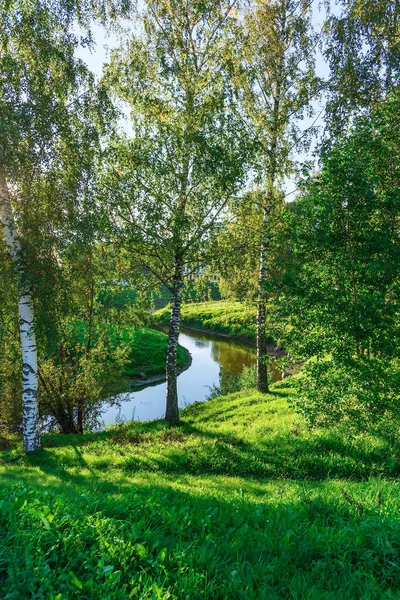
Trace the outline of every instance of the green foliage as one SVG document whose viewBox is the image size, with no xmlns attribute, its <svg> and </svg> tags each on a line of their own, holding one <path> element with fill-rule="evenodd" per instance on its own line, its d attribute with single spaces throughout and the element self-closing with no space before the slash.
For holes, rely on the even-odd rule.
<svg viewBox="0 0 400 600">
<path fill-rule="evenodd" d="M 1 242 L 0 247 L 0 424 L 5 424 L 14 429 L 20 421 L 21 409 L 21 352 L 18 327 L 17 289 L 14 271 L 5 246 Z"/>
<path fill-rule="evenodd" d="M 47 361 L 41 366 L 39 374 L 41 384 L 40 389 L 40 409 L 46 425 L 50 429 L 59 429 L 61 433 L 81 433 L 85 430 L 96 428 L 100 416 L 102 392 L 105 385 L 110 382 L 104 372 L 104 364 L 108 360 L 97 347 L 88 358 L 85 354 L 72 356 L 72 354 L 63 357 L 63 361 L 57 364 L 53 361 Z M 121 355 L 120 373 L 126 356 Z M 119 360 L 114 356 L 114 363 Z"/>
<path fill-rule="evenodd" d="M 315 111 L 311 101 L 319 95 L 321 82 L 315 73 L 315 52 L 318 41 L 312 23 L 312 4 L 304 0 L 272 0 L 268 2 L 255 0 L 244 6 L 244 14 L 242 35 L 234 49 L 234 81 L 239 90 L 244 116 L 248 129 L 248 135 L 254 138 L 258 150 L 254 164 L 256 184 L 266 191 L 265 201 L 259 212 L 271 202 L 275 191 L 281 183 L 294 169 L 293 150 L 308 151 L 314 130 L 312 126 L 305 130 L 301 122 L 306 115 L 311 117 Z"/>
<path fill-rule="evenodd" d="M 263 197 L 262 191 L 245 194 L 243 198 L 232 200 L 229 207 L 230 219 L 217 238 L 213 254 L 215 267 L 219 276 L 218 283 L 223 299 L 242 301 L 253 301 L 257 294 L 259 270 L 259 257 L 262 227 L 262 213 L 261 209 Z"/>
<path fill-rule="evenodd" d="M 275 191 L 268 218 L 268 222 L 263 222 L 262 208 L 266 200 L 266 193 L 260 190 L 256 190 L 233 200 L 230 205 L 230 219 L 217 238 L 213 254 L 214 265 L 219 277 L 218 283 L 223 299 L 234 300 L 250 303 L 255 301 L 259 288 L 260 252 L 263 230 L 267 231 L 268 249 L 264 257 L 265 277 L 262 288 L 272 296 L 276 294 L 276 282 L 285 264 L 284 249 L 280 247 L 279 240 L 284 221 L 282 217 L 284 201 L 283 196 Z"/>
<path fill-rule="evenodd" d="M 192 280 L 185 279 L 182 291 L 182 298 L 183 302 L 196 302 L 217 301 L 221 299 L 219 288 L 219 283 L 217 283 L 210 281 L 207 271 L 204 273 Z"/>
<path fill-rule="evenodd" d="M 287 263 L 283 286 L 286 293 L 279 300 L 286 319 L 286 336 L 289 341 L 289 350 L 301 360 L 315 356 L 306 369 L 306 376 L 299 380 L 303 390 L 297 404 L 310 423 L 332 422 L 340 417 L 355 427 L 372 427 L 380 421 L 380 415 L 387 412 L 391 419 L 398 420 L 396 402 L 400 392 L 397 362 L 400 350 L 400 307 L 399 284 L 400 277 L 399 214 L 400 203 L 397 167 L 400 157 L 399 119 L 400 97 L 398 92 L 374 109 L 370 116 L 359 120 L 353 130 L 336 143 L 324 158 L 321 173 L 309 180 L 304 189 L 303 198 L 297 202 L 296 210 L 286 214 L 291 231 L 291 259 Z"/>
<path fill-rule="evenodd" d="M 270 599 L 307 598 L 311 600 L 395 599 L 400 594 L 399 497 L 400 448 L 397 439 L 391 443 L 373 435 L 344 435 L 339 428 L 309 430 L 286 406 L 295 393 L 286 388 L 286 381 L 266 396 L 248 390 L 205 403 L 197 403 L 184 410 L 181 427 L 169 427 L 161 422 L 128 424 L 103 433 L 80 436 L 44 435 L 45 450 L 27 458 L 18 447 L 0 453 L 0 526 L 2 533 L 2 551 L 0 559 L 0 594 L 9 600 L 27 596 L 50 598 L 161 598 Z"/>
<path fill-rule="evenodd" d="M 40 446 L 37 418 L 37 348 L 32 325 L 38 338 L 42 357 L 52 355 L 60 339 L 59 330 L 63 302 L 59 293 L 65 282 L 62 265 L 65 259 L 65 248 L 79 241 L 82 255 L 86 253 L 89 239 L 93 233 L 93 199 L 90 182 L 93 178 L 94 159 L 100 151 L 99 139 L 114 114 L 104 89 L 97 84 L 86 66 L 76 55 L 76 49 L 93 44 L 89 25 L 99 12 L 106 13 L 105 9 L 97 11 L 95 2 L 83 0 L 28 0 L 23 2 L 8 0 L 0 5 L 0 98 L 1 196 L 2 229 L 12 232 L 6 238 L 14 264 L 13 290 L 17 297 L 24 293 L 31 317 L 25 319 L 30 339 L 28 352 L 24 351 L 24 366 L 21 360 L 21 351 L 13 349 L 18 331 L 14 326 L 8 328 L 5 344 L 6 352 L 1 355 L 0 375 L 1 379 L 0 402 L 1 417 L 14 427 L 20 411 L 16 409 L 17 395 L 21 391 L 16 368 L 8 370 L 13 353 L 25 384 L 23 424 L 27 449 Z M 14 306 L 8 305 L 7 324 L 18 318 L 15 301 Z M 34 431 L 35 442 L 28 441 Z M 28 386 L 26 372 L 31 374 Z"/>
<path fill-rule="evenodd" d="M 398 31 L 400 11 L 396 0 L 351 0 L 346 2 L 340 2 L 341 10 L 330 14 L 325 25 L 327 34 L 324 41 L 324 53 L 330 68 L 330 80 L 327 86 L 328 96 L 326 120 L 333 134 L 332 142 L 342 132 L 351 117 L 369 109 L 376 103 L 381 101 L 387 94 L 391 93 L 399 81 L 400 69 L 400 55 L 398 39 Z"/>
<path fill-rule="evenodd" d="M 342 421 L 351 431 L 377 431 L 381 435 L 391 439 L 397 436 L 400 428 L 400 368 L 397 360 L 389 360 L 378 357 L 370 358 L 364 355 L 340 358 L 336 357 L 323 360 L 310 360 L 303 368 L 298 383 L 299 393 L 294 405 L 310 426 L 330 426 Z"/>
<path fill-rule="evenodd" d="M 183 326 L 203 328 L 211 332 L 222 333 L 235 337 L 240 337 L 255 341 L 255 334 L 256 312 L 255 307 L 245 305 L 238 302 L 222 302 L 186 304 L 182 306 L 181 325 Z M 167 324 L 169 319 L 169 308 L 167 307 L 154 313 L 153 315 L 154 323 Z"/>
<path fill-rule="evenodd" d="M 235 104 L 228 74 L 227 47 L 232 43 L 236 20 L 227 15 L 225 3 L 218 0 L 188 3 L 148 0 L 142 13 L 133 16 L 138 27 L 130 30 L 123 44 L 112 52 L 111 59 L 105 70 L 104 81 L 113 94 L 128 103 L 134 136 L 130 139 L 111 139 L 106 152 L 107 162 L 99 177 L 99 196 L 106 204 L 108 212 L 117 215 L 114 234 L 142 266 L 171 291 L 176 287 L 183 265 L 203 264 L 207 245 L 221 221 L 223 210 L 231 196 L 244 184 L 249 152 L 248 138 L 242 135 L 243 126 Z"/>
</svg>

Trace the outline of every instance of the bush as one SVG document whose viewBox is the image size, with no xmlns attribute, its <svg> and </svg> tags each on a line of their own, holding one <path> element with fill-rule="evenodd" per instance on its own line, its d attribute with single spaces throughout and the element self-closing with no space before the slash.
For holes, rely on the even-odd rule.
<svg viewBox="0 0 400 600">
<path fill-rule="evenodd" d="M 343 423 L 355 431 L 374 431 L 390 437 L 398 434 L 400 426 L 400 366 L 397 360 L 389 360 L 378 357 L 369 358 L 366 354 L 350 357 L 334 357 L 312 360 L 305 365 L 300 377 L 296 379 L 298 394 L 293 403 L 294 408 L 301 413 L 310 427 L 327 426 Z"/>
<path fill-rule="evenodd" d="M 127 347 L 123 347 L 115 350 L 111 357 L 110 352 L 103 340 L 99 341 L 94 349 L 88 353 L 83 346 L 78 345 L 71 348 L 60 347 L 59 356 L 45 362 L 39 370 L 40 392 L 40 411 L 48 428 L 59 428 L 62 433 L 82 433 L 86 429 L 94 429 L 98 425 L 102 407 L 105 388 L 122 374 L 128 359 Z"/>
</svg>

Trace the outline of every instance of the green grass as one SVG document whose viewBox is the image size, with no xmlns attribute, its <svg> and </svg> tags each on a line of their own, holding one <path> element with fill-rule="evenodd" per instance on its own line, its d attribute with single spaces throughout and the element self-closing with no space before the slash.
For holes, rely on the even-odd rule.
<svg viewBox="0 0 400 600">
<path fill-rule="evenodd" d="M 248 390 L 186 408 L 180 427 L 169 427 L 160 421 L 146 424 L 131 423 L 100 434 L 44 436 L 44 451 L 26 457 L 19 446 L 0 453 L 0 598 L 103 599 L 147 598 L 176 599 L 240 599 L 375 600 L 400 598 L 400 446 L 373 436 L 348 437 L 340 429 L 308 431 L 287 406 L 293 391 L 282 381 L 266 397 Z"/>
<path fill-rule="evenodd" d="M 222 333 L 230 335 L 234 337 L 239 337 L 254 341 L 256 336 L 256 308 L 251 306 L 247 306 L 238 302 L 232 302 L 221 301 L 217 302 L 210 302 L 187 304 L 182 306 L 181 325 L 191 327 L 199 328 L 218 333 Z M 167 307 L 154 313 L 153 318 L 157 324 L 165 324 L 169 322 L 170 309 Z"/>
<path fill-rule="evenodd" d="M 149 376 L 165 372 L 167 345 L 167 334 L 159 331 L 147 328 L 124 327 L 107 324 L 102 324 L 95 329 L 93 336 L 94 344 L 100 335 L 106 333 L 108 342 L 108 349 L 111 355 L 118 348 L 122 346 L 129 346 L 128 361 L 124 371 L 123 375 L 129 377 L 136 377 L 142 372 Z M 86 325 L 82 322 L 76 322 L 71 325 L 72 335 L 77 336 L 77 341 L 81 343 L 86 343 L 87 335 L 87 330 Z M 182 346 L 178 345 L 177 358 L 178 369 L 182 367 L 187 363 L 187 354 L 185 350 Z"/>
</svg>

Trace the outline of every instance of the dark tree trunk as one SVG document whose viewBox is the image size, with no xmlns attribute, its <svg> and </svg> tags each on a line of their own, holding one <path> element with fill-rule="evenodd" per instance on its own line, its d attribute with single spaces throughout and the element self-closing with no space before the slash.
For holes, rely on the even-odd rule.
<svg viewBox="0 0 400 600">
<path fill-rule="evenodd" d="M 82 405 L 83 401 L 80 401 L 80 403 L 77 410 L 77 427 L 78 433 L 83 434 L 83 407 Z"/>
<path fill-rule="evenodd" d="M 269 391 L 268 378 L 267 353 L 266 318 L 266 312 L 267 294 L 265 287 L 267 276 L 266 261 L 269 243 L 268 236 L 268 225 L 270 210 L 270 206 L 264 208 L 263 236 L 260 249 L 260 259 L 259 282 L 257 305 L 257 318 L 256 322 L 257 326 L 256 336 L 257 350 L 257 363 L 256 367 L 257 377 L 257 388 L 259 392 L 266 393 Z"/>
<path fill-rule="evenodd" d="M 165 420 L 169 423 L 179 423 L 179 417 L 177 383 L 177 350 L 179 331 L 181 304 L 181 291 L 183 280 L 183 264 L 181 256 L 175 256 L 175 269 L 173 283 L 171 311 L 167 353 L 166 372 L 166 409 Z"/>
</svg>

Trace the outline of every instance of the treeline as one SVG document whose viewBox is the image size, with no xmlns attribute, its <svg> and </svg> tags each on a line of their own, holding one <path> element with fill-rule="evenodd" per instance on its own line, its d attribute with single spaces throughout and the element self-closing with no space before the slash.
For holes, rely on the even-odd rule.
<svg viewBox="0 0 400 600">
<path fill-rule="evenodd" d="M 138 7 L 128 0 L 104 2 L 14 0 L 1 4 L 0 105 L 0 213 L 2 225 L 0 368 L 1 421 L 18 423 L 17 397 L 21 392 L 25 450 L 40 449 L 39 410 L 46 415 L 46 399 L 57 397 L 59 409 L 80 430 L 87 426 L 105 383 L 124 368 L 124 349 L 108 360 L 106 327 L 98 336 L 98 324 L 143 321 L 140 298 L 156 286 L 163 286 L 171 294 L 171 315 L 168 338 L 166 420 L 178 423 L 177 344 L 184 280 L 201 265 L 211 264 L 223 277 L 228 292 L 233 282 L 257 302 L 257 379 L 259 391 L 268 391 L 267 326 L 273 313 L 281 330 L 275 334 L 303 358 L 314 357 L 304 374 L 305 411 L 312 421 L 327 397 L 331 373 L 344 374 L 331 419 L 347 411 L 342 399 L 351 395 L 357 413 L 365 385 L 384 375 L 389 387 L 380 391 L 383 399 L 396 393 L 398 298 L 398 158 L 398 3 L 384 0 L 373 6 L 363 0 L 343 2 L 339 16 L 328 11 L 321 27 L 313 27 L 317 9 L 311 1 L 283 0 L 241 2 L 149 0 Z M 284 183 L 288 176 L 301 175 L 295 160 L 298 152 L 310 153 L 322 101 L 325 107 L 325 134 L 319 137 L 320 169 L 303 174 L 299 199 L 289 208 L 285 202 Z M 93 47 L 93 23 L 118 31 L 120 41 L 97 80 L 78 55 L 79 48 Z M 135 309 L 130 302 L 110 301 L 110 294 L 120 298 L 121 283 L 138 290 Z M 316 60 L 329 63 L 330 77 L 324 81 L 316 74 Z M 84 343 L 75 338 L 76 321 L 84 322 L 87 333 Z M 22 348 L 22 390 L 18 375 Z M 130 128 L 123 126 L 125 112 L 129 112 Z"/>
</svg>

